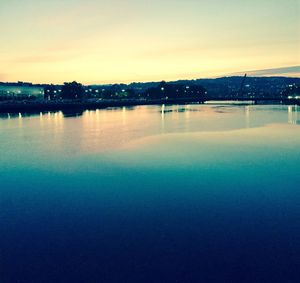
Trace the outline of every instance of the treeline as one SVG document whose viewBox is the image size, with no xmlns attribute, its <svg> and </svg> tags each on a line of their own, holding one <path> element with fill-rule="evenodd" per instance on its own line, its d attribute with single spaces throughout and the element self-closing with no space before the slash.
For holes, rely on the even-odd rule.
<svg viewBox="0 0 300 283">
<path fill-rule="evenodd" d="M 112 99 L 164 99 L 191 98 L 200 99 L 204 96 L 206 92 L 205 88 L 200 85 L 193 85 L 189 86 L 184 84 L 176 83 L 168 83 L 163 81 L 155 86 L 146 89 L 132 88 L 124 84 L 118 84 L 102 86 L 89 86 L 87 87 L 75 81 L 69 83 L 65 83 L 61 86 L 50 85 L 45 88 L 45 99 L 51 100 L 62 99 L 89 99 L 93 98 Z"/>
</svg>

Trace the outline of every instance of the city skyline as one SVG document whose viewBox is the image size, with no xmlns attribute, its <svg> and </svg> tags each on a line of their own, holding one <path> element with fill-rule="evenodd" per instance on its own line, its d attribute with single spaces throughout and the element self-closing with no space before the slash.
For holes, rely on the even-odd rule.
<svg viewBox="0 0 300 283">
<path fill-rule="evenodd" d="M 76 80 L 86 84 L 103 83 L 189 79 L 222 76 L 245 72 L 250 72 L 261 76 L 276 75 L 299 76 L 300 72 L 299 33 L 300 28 L 299 11 L 299 0 L 278 1 L 260 1 L 256 0 L 244 3 L 236 0 L 226 1 L 226 4 L 219 1 L 175 1 L 167 0 L 162 3 L 156 0 L 151 2 L 133 0 L 125 1 L 81 1 L 39 1 L 33 0 L 0 2 L 0 30 L 2 37 L 0 64 L 0 81 L 30 81 L 34 83 L 59 83 Z"/>
</svg>

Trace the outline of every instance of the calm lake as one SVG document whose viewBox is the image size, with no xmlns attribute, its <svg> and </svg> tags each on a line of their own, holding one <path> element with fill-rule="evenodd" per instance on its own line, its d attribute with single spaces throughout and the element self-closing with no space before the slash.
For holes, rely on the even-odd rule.
<svg viewBox="0 0 300 283">
<path fill-rule="evenodd" d="M 18 282 L 33 283 L 64 282 L 198 282 L 300 282 L 300 106 L 242 105 L 162 105 L 117 108 L 71 113 L 56 112 L 52 113 L 5 115 L 0 116 L 0 283 Z"/>
</svg>

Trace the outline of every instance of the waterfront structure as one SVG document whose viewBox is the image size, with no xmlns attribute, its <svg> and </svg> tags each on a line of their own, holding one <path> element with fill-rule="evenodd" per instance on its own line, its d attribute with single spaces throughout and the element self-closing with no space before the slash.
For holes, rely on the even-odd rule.
<svg viewBox="0 0 300 283">
<path fill-rule="evenodd" d="M 40 86 L 36 86 L 29 84 L 21 83 L 18 83 L 14 84 L 0 84 L 0 99 L 15 98 L 13 99 L 28 98 L 34 98 L 43 99 L 44 97 L 44 88 Z"/>
</svg>

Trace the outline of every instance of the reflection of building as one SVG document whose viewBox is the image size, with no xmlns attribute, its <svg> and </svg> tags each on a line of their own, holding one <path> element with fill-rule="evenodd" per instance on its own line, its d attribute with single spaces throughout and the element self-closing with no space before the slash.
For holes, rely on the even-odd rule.
<svg viewBox="0 0 300 283">
<path fill-rule="evenodd" d="M 297 116 L 298 112 L 297 114 L 298 106 L 296 105 L 294 106 L 288 106 L 288 123 L 293 124 L 297 124 L 298 120 L 298 114 Z"/>
<path fill-rule="evenodd" d="M 27 97 L 43 98 L 44 96 L 44 89 L 43 87 L 35 86 L 28 84 L 23 84 L 20 83 L 16 84 L 0 84 L 0 98 L 29 98 Z"/>
</svg>

